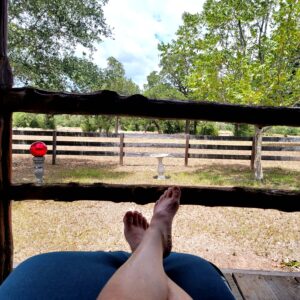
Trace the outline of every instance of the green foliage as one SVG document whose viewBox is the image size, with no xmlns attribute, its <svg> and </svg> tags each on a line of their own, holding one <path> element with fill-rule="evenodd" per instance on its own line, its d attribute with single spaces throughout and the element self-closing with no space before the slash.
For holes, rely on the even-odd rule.
<svg viewBox="0 0 300 300">
<path fill-rule="evenodd" d="M 82 122 L 82 118 L 84 117 L 77 115 L 56 115 L 55 118 L 55 123 L 57 126 L 66 127 L 80 127 Z"/>
<path fill-rule="evenodd" d="M 16 127 L 26 128 L 27 127 L 36 128 L 40 128 L 42 127 L 43 119 L 42 115 L 30 114 L 32 113 L 30 113 L 17 112 L 13 114 L 13 126 Z"/>
<path fill-rule="evenodd" d="M 140 90 L 137 84 L 135 84 L 132 80 L 127 78 L 125 75 L 125 71 L 123 65 L 118 60 L 113 57 L 109 57 L 107 60 L 107 66 L 103 71 L 103 83 L 101 87 L 101 89 L 105 89 L 114 91 L 122 95 L 126 96 L 135 94 L 140 93 Z"/>
<path fill-rule="evenodd" d="M 284 261 L 280 264 L 283 266 L 294 268 L 300 268 L 300 261 L 294 260 L 290 260 L 286 262 Z"/>
<path fill-rule="evenodd" d="M 254 134 L 254 127 L 253 125 L 243 124 L 236 124 L 234 127 L 234 136 L 241 137 L 253 136 Z"/>
<path fill-rule="evenodd" d="M 189 98 L 195 98 L 201 100 L 244 104 L 288 106 L 300 101 L 300 67 L 299 50 L 300 30 L 299 26 L 300 12 L 300 2 L 296 0 L 282 0 L 259 1 L 237 0 L 206 0 L 202 14 L 194 14 L 184 13 L 183 18 L 183 25 L 179 27 L 175 39 L 168 44 L 162 43 L 159 47 L 161 54 L 161 62 L 162 70 L 174 87 L 184 86 L 189 92 Z"/>
<path fill-rule="evenodd" d="M 83 116 L 82 119 L 81 126 L 80 124 L 81 129 L 85 132 L 96 132 L 94 131 L 105 132 L 107 135 L 110 131 L 110 130 L 114 125 L 115 118 L 110 116 Z"/>
<path fill-rule="evenodd" d="M 68 0 L 64 1 L 58 0 L 48 1 L 44 0 L 34 1 L 29 1 L 21 0 L 19 1 L 9 1 L 9 55 L 14 71 L 14 73 L 17 83 L 28 84 L 37 86 L 41 88 L 56 89 L 66 89 L 63 71 L 67 60 L 74 57 L 76 47 L 80 46 L 91 53 L 94 49 L 94 43 L 101 41 L 102 38 L 110 35 L 110 30 L 105 22 L 102 7 L 106 4 L 107 0 L 89 0 L 85 1 L 75 0 Z"/>
<path fill-rule="evenodd" d="M 274 134 L 278 134 L 286 136 L 290 135 L 295 136 L 300 135 L 300 128 L 293 127 L 281 126 L 273 126 L 269 132 L 268 133 L 272 135 Z"/>
<path fill-rule="evenodd" d="M 42 128 L 47 129 L 54 129 L 56 128 L 55 119 L 53 115 L 44 115 L 42 126 Z"/>
<path fill-rule="evenodd" d="M 80 125 L 82 131 L 87 132 L 93 132 L 97 131 L 98 128 L 95 122 L 95 118 L 93 117 L 87 116 L 83 116 L 82 121 Z"/>
<path fill-rule="evenodd" d="M 185 126 L 183 121 L 169 120 L 165 120 L 167 121 L 161 121 L 161 124 L 162 132 L 166 134 L 172 134 L 179 133 L 184 131 L 184 126 Z"/>
<path fill-rule="evenodd" d="M 204 135 L 217 136 L 219 135 L 219 131 L 218 127 L 215 123 L 211 122 L 200 122 L 198 125 L 197 130 L 197 134 Z"/>
<path fill-rule="evenodd" d="M 154 99 L 173 99 L 182 100 L 186 99 L 186 96 L 176 88 L 171 85 L 170 83 L 165 80 L 164 75 L 161 74 L 154 71 L 147 76 L 147 84 L 144 85 L 144 95 L 149 98 Z M 159 132 L 170 134 L 176 133 L 184 131 L 184 125 L 183 121 L 175 120 L 166 120 L 162 121 L 156 120 L 151 120 L 147 119 L 143 121 L 144 128 L 147 128 L 147 131 L 152 131 L 156 130 Z"/>
</svg>

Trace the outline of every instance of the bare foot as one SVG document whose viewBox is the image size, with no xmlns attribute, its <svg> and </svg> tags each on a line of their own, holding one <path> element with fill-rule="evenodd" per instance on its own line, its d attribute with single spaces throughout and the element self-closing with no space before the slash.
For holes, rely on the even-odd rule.
<svg viewBox="0 0 300 300">
<path fill-rule="evenodd" d="M 143 237 L 145 232 L 149 226 L 149 225 L 145 217 L 140 213 L 136 211 L 132 212 L 133 211 L 127 211 L 123 219 L 124 225 L 124 233 L 126 240 L 131 248 L 132 252 L 134 252 L 142 240 Z"/>
<path fill-rule="evenodd" d="M 175 215 L 179 207 L 180 201 L 181 192 L 179 187 L 169 187 L 164 193 L 155 204 L 154 209 L 153 216 L 150 223 L 150 227 L 154 227 L 159 229 L 162 234 L 162 238 L 164 250 L 164 258 L 171 252 L 172 246 L 172 222 Z"/>
</svg>

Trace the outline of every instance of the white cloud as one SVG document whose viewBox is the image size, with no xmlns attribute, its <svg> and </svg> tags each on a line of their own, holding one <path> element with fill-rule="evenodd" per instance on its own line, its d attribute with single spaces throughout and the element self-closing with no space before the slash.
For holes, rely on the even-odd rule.
<svg viewBox="0 0 300 300">
<path fill-rule="evenodd" d="M 99 45 L 98 50 L 94 57 L 96 63 L 102 67 L 106 67 L 106 60 L 109 56 L 113 56 L 123 63 L 127 77 L 131 78 L 142 87 L 146 80 L 147 75 L 152 71 L 158 69 L 159 55 L 157 48 L 158 43 L 162 40 L 166 42 L 172 39 L 181 22 L 181 18 L 183 11 L 194 13 L 201 11 L 203 0 L 109 0 L 108 4 L 104 8 L 104 14 L 108 24 L 113 28 L 113 35 L 114 39 L 106 39 Z"/>
</svg>

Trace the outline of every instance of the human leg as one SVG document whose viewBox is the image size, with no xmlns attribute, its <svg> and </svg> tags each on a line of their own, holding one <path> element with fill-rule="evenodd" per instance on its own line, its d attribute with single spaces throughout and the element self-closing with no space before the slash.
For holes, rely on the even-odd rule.
<svg viewBox="0 0 300 300">
<path fill-rule="evenodd" d="M 171 249 L 171 233 L 172 221 L 178 209 L 179 205 L 180 192 L 179 188 L 169 188 L 160 198 L 157 202 L 154 208 L 154 212 L 149 226 L 145 232 L 142 240 L 126 263 L 115 273 L 100 293 L 98 299 L 169 299 L 175 288 L 182 293 L 181 299 L 192 299 L 166 276 L 163 267 L 163 254 L 168 253 Z M 135 212 L 131 217 L 129 212 L 128 222 L 133 224 L 145 223 L 139 217 L 135 221 Z"/>
</svg>

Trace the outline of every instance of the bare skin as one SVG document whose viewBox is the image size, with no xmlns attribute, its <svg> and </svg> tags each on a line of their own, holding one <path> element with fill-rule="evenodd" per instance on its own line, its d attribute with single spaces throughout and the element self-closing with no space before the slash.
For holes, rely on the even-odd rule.
<svg viewBox="0 0 300 300">
<path fill-rule="evenodd" d="M 103 289 L 97 299 L 150 299 L 191 299 L 191 297 L 167 276 L 163 268 L 163 257 L 169 254 L 172 246 L 171 233 L 173 219 L 179 207 L 180 193 L 180 188 L 172 187 L 165 191 L 164 193 L 155 204 L 152 218 L 149 225 L 144 217 L 139 212 L 127 212 L 124 217 L 124 231 L 125 237 L 133 253 L 129 259 L 121 266 L 108 282 Z"/>
</svg>

